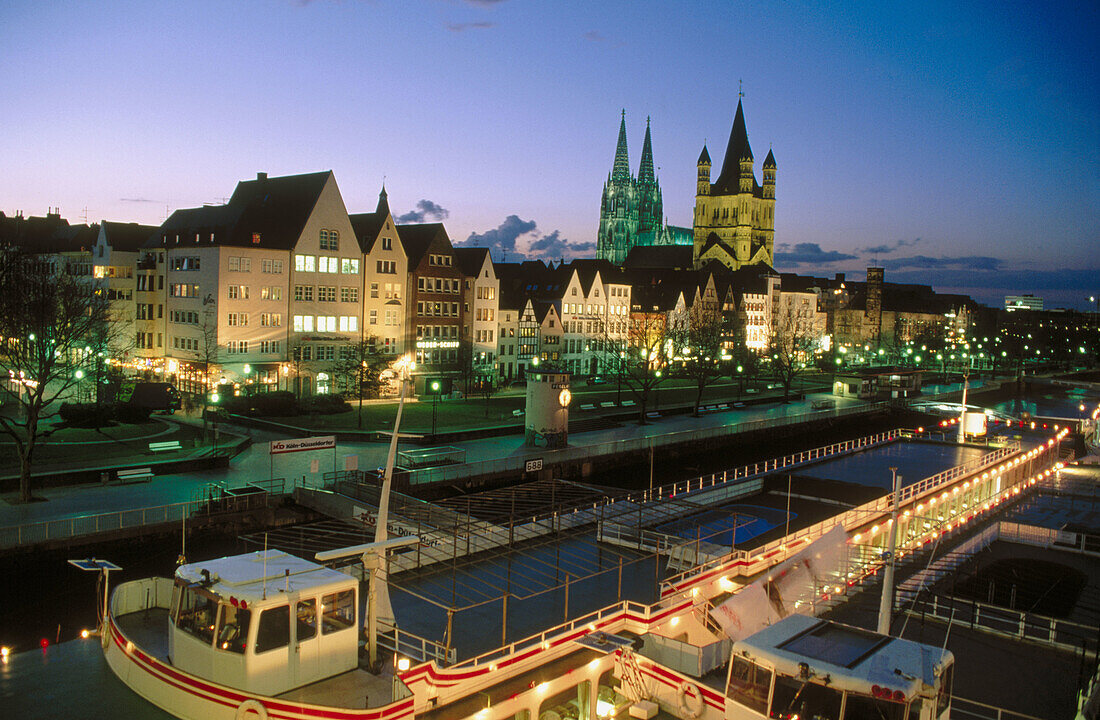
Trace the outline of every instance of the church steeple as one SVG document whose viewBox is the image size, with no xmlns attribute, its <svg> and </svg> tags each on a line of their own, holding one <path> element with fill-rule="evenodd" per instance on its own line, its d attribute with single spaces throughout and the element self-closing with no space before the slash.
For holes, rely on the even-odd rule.
<svg viewBox="0 0 1100 720">
<path fill-rule="evenodd" d="M 625 109 L 623 109 L 615 158 L 612 173 L 612 180 L 629 180 L 630 176 L 628 156 L 626 128 L 625 127 Z"/>
<path fill-rule="evenodd" d="M 390 216 L 390 209 L 388 203 L 388 195 L 383 183 L 379 196 L 378 202 L 375 213 L 382 217 Z"/>
<path fill-rule="evenodd" d="M 716 184 L 723 192 L 738 187 L 742 171 L 742 161 L 753 161 L 753 155 L 749 144 L 743 110 L 742 103 L 739 99 L 734 121 L 719 177 Z"/>
<path fill-rule="evenodd" d="M 647 125 L 644 140 L 638 176 L 638 180 L 639 184 L 651 184 L 655 182 L 655 178 L 650 129 L 650 120 L 647 116 Z"/>
</svg>

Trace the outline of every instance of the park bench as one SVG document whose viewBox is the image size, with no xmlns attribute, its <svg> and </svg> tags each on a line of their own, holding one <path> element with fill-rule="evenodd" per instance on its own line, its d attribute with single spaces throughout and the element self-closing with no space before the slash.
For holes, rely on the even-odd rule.
<svg viewBox="0 0 1100 720">
<path fill-rule="evenodd" d="M 611 401 L 602 401 L 599 405 L 603 408 L 611 408 L 615 407 L 615 403 Z"/>
<path fill-rule="evenodd" d="M 524 415 L 525 413 L 526 412 L 522 409 L 516 409 L 512 411 L 512 415 L 515 417 L 520 417 Z"/>
<path fill-rule="evenodd" d="M 832 409 L 834 406 L 834 402 L 830 400 L 816 400 L 812 402 L 812 409 L 816 410 L 827 409 Z"/>
<path fill-rule="evenodd" d="M 727 410 L 729 409 L 729 405 L 725 403 L 723 403 L 715 405 L 716 410 Z"/>
<path fill-rule="evenodd" d="M 655 411 L 650 411 L 645 414 L 647 419 L 655 420 L 661 417 L 660 413 Z"/>
<path fill-rule="evenodd" d="M 149 450 L 154 453 L 159 452 L 180 450 L 181 446 L 180 441 L 175 440 L 173 441 L 153 442 L 148 444 Z"/>
<path fill-rule="evenodd" d="M 117 479 L 122 483 L 148 482 L 155 476 L 148 466 L 143 468 L 136 468 L 122 469 L 117 471 Z"/>
<path fill-rule="evenodd" d="M 736 402 L 731 406 L 734 408 L 740 408 L 744 407 L 744 403 L 742 402 Z"/>
<path fill-rule="evenodd" d="M 579 406 L 581 410 L 593 410 L 595 409 L 595 405 L 590 403 L 585 403 L 587 404 L 582 404 Z"/>
<path fill-rule="evenodd" d="M 626 400 L 622 402 L 621 406 L 624 407 L 631 407 L 635 405 L 635 401 L 631 400 Z"/>
</svg>

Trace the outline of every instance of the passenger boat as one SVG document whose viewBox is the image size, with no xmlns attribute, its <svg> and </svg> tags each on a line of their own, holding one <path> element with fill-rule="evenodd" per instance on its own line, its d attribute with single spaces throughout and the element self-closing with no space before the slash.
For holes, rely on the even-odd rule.
<svg viewBox="0 0 1100 720">
<path fill-rule="evenodd" d="M 148 578 L 119 585 L 111 595 L 102 635 L 107 663 L 122 682 L 154 705 L 187 720 L 243 720 L 247 718 L 413 720 L 576 720 L 595 718 L 822 718 L 856 720 L 884 718 L 938 720 L 949 716 L 951 652 L 808 616 L 793 614 L 735 643 L 706 621 L 691 600 L 669 605 L 618 604 L 475 659 L 445 668 L 431 662 L 410 666 L 387 663 L 384 672 L 372 673 L 360 666 L 360 581 L 339 571 L 278 551 L 270 550 L 180 566 L 173 578 Z"/>
</svg>

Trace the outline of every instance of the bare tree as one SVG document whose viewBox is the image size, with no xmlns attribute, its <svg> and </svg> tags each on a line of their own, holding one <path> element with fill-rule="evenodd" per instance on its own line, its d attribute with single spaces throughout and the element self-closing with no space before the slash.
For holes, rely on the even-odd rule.
<svg viewBox="0 0 1100 720">
<path fill-rule="evenodd" d="M 20 502 L 32 501 L 31 476 L 34 453 L 38 442 L 44 433 L 40 423 L 54 414 L 51 405 L 70 393 L 83 376 L 93 342 L 100 337 L 106 337 L 109 320 L 109 304 L 105 293 L 87 279 L 72 275 L 40 257 L 10 249 L 0 251 L 0 339 L 0 397 L 13 402 L 17 417 L 0 414 L 0 429 L 13 439 L 20 461 Z"/>
<path fill-rule="evenodd" d="M 339 348 L 336 359 L 328 370 L 337 381 L 338 386 L 349 389 L 354 397 L 358 397 L 357 427 L 362 430 L 362 412 L 364 399 L 378 396 L 381 383 L 380 373 L 387 368 L 392 358 L 378 351 L 375 336 L 368 336 L 357 341 L 352 341 Z"/>
<path fill-rule="evenodd" d="M 688 311 L 686 322 L 676 330 L 676 349 L 681 355 L 686 373 L 694 380 L 696 387 L 696 395 L 694 403 L 693 414 L 698 417 L 702 397 L 706 388 L 725 375 L 725 366 L 729 364 L 723 357 L 731 357 L 726 352 L 727 332 L 726 321 L 717 303 L 697 300 Z"/>
<path fill-rule="evenodd" d="M 213 310 L 204 308 L 201 323 L 199 327 L 200 333 L 199 342 L 194 352 L 197 363 L 202 366 L 201 402 L 203 426 L 203 438 L 205 439 L 207 432 L 207 408 L 209 389 L 209 379 L 211 367 L 217 366 L 219 358 L 217 323 L 217 317 Z M 204 300 L 204 305 L 208 304 Z"/>
<path fill-rule="evenodd" d="M 789 402 L 790 390 L 794 381 L 813 362 L 813 350 L 817 340 L 813 325 L 813 309 L 807 306 L 785 303 L 780 309 L 773 323 L 770 335 L 769 354 L 773 370 L 784 387 L 784 403 Z"/>
<path fill-rule="evenodd" d="M 634 313 L 625 322 L 625 332 L 615 336 L 605 333 L 597 344 L 604 357 L 604 366 L 618 375 L 619 382 L 627 388 L 636 400 L 639 424 L 646 424 L 646 413 L 651 393 L 667 378 L 667 370 L 674 339 L 665 312 Z"/>
</svg>

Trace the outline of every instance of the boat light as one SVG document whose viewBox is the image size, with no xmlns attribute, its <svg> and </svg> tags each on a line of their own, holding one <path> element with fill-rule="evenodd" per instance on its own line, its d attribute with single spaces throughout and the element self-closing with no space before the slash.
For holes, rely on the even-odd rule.
<svg viewBox="0 0 1100 720">
<path fill-rule="evenodd" d="M 397 661 L 397 667 L 398 671 L 403 672 L 407 671 L 410 666 L 410 662 L 409 658 L 405 657 L 400 657 Z"/>
<path fill-rule="evenodd" d="M 0 658 L 6 660 L 9 656 L 11 651 L 9 647 L 5 646 L 0 647 Z"/>
<path fill-rule="evenodd" d="M 82 629 L 80 635 L 82 639 L 86 639 L 88 638 L 90 634 L 88 630 L 86 629 Z"/>
<path fill-rule="evenodd" d="M 546 693 L 549 687 L 549 682 L 545 681 L 538 684 L 535 689 L 538 693 L 542 694 Z"/>
</svg>

